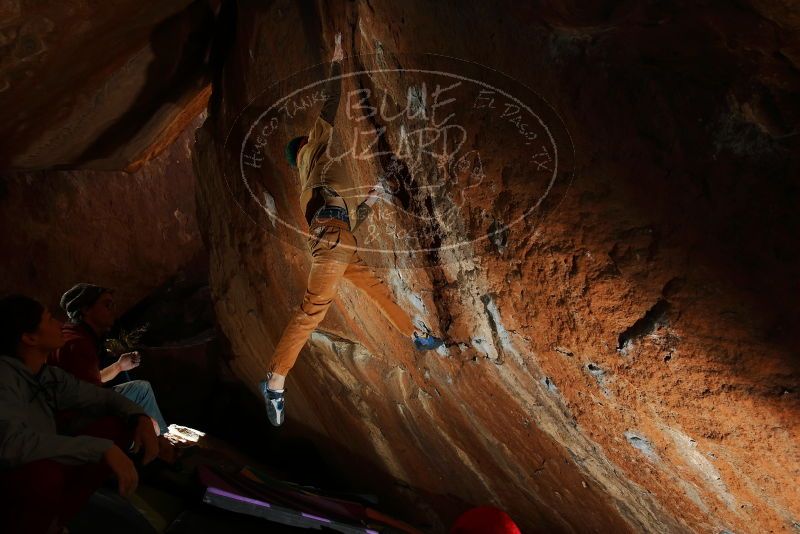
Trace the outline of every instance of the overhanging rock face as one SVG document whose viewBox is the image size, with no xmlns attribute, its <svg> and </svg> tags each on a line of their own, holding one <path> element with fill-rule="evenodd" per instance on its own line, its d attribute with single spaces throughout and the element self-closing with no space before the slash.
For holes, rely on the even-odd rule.
<svg viewBox="0 0 800 534">
<path fill-rule="evenodd" d="M 53 169 L 136 170 L 171 144 L 194 118 L 205 109 L 209 94 L 208 56 L 218 0 L 169 0 L 147 4 L 139 1 L 93 2 L 67 0 L 53 4 L 11 0 L 0 5 L 0 140 L 0 168 L 20 170 Z"/>
<path fill-rule="evenodd" d="M 331 453 L 361 457 L 364 478 L 380 472 L 432 496 L 451 495 L 467 503 L 492 503 L 507 509 L 526 531 L 781 532 L 800 522 L 797 487 L 800 398 L 796 351 L 798 256 L 792 245 L 798 232 L 798 19 L 763 1 L 748 10 L 728 6 L 686 7 L 533 8 L 519 3 L 458 2 L 452 5 L 375 1 L 360 3 L 332 2 L 303 11 L 293 2 L 242 2 L 224 7 L 222 19 L 236 24 L 220 45 L 224 63 L 206 124 L 197 134 L 198 217 L 210 253 L 211 281 L 220 325 L 231 342 L 234 368 L 243 381 L 255 386 L 292 310 L 302 297 L 309 265 L 296 177 L 281 159 L 285 141 L 308 130 L 319 108 L 319 91 L 336 32 L 342 32 L 347 57 L 334 146 L 359 189 L 369 187 L 382 167 L 395 194 L 355 234 L 365 253 L 409 313 L 449 339 L 446 351 L 417 354 L 362 294 L 344 282 L 338 298 L 289 377 L 288 416 L 290 423 L 331 442 Z M 452 520 L 454 510 L 433 506 L 430 515 L 440 531 Z"/>
<path fill-rule="evenodd" d="M 194 186 L 191 151 L 194 141 L 194 129 L 203 122 L 204 116 L 198 116 L 167 150 L 144 165 L 135 173 L 81 170 L 75 171 L 1 172 L 0 204 L 0 247 L 5 255 L 0 278 L 0 294 L 21 293 L 34 296 L 63 318 L 59 303 L 61 295 L 77 282 L 91 282 L 114 288 L 116 305 L 122 310 L 129 309 L 189 264 L 203 263 L 205 254 L 195 215 Z"/>
</svg>

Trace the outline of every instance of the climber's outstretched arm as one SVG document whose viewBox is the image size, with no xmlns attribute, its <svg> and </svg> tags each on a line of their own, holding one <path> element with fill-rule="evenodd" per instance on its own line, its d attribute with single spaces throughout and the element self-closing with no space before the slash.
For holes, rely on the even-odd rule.
<svg viewBox="0 0 800 534">
<path fill-rule="evenodd" d="M 386 192 L 380 182 L 370 190 L 366 199 L 362 203 L 357 206 L 356 213 L 356 220 L 352 229 L 354 232 L 369 216 L 373 210 L 372 205 L 380 199 L 380 197 Z"/>
<path fill-rule="evenodd" d="M 355 232 L 360 225 L 369 217 L 373 210 L 371 206 L 365 201 L 357 206 L 356 213 L 356 220 L 352 228 L 352 231 Z"/>
<path fill-rule="evenodd" d="M 335 49 L 329 71 L 329 76 L 323 87 L 326 98 L 323 104 L 320 115 L 328 124 L 333 125 L 339 104 L 341 95 L 341 81 L 342 67 L 341 63 L 344 56 L 341 44 L 341 34 L 337 32 L 336 39 Z"/>
</svg>

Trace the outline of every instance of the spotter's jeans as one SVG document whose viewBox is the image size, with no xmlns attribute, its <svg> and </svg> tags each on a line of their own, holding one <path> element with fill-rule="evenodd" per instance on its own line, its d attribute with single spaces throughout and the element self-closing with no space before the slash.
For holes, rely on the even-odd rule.
<svg viewBox="0 0 800 534">
<path fill-rule="evenodd" d="M 147 415 L 156 421 L 159 427 L 161 436 L 168 431 L 168 426 L 160 410 L 150 383 L 144 380 L 133 380 L 135 381 L 126 382 L 113 387 L 114 390 L 138 405 L 142 408 Z"/>
</svg>

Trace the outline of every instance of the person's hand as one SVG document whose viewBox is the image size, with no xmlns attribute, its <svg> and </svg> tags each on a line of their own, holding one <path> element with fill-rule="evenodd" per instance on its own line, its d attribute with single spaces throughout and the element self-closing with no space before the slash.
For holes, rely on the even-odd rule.
<svg viewBox="0 0 800 534">
<path fill-rule="evenodd" d="M 377 202 L 380 198 L 386 191 L 381 183 L 378 183 L 370 189 L 365 200 L 367 205 L 371 206 Z"/>
<path fill-rule="evenodd" d="M 128 497 L 134 492 L 138 484 L 138 473 L 133 463 L 123 451 L 117 445 L 113 445 L 103 454 L 103 459 L 109 467 L 118 481 L 118 491 L 121 496 Z"/>
<path fill-rule="evenodd" d="M 139 366 L 141 359 L 141 355 L 137 352 L 128 352 L 130 353 L 125 353 L 120 356 L 117 362 L 120 371 L 128 371 L 133 369 Z"/>
<path fill-rule="evenodd" d="M 333 56 L 331 62 L 342 62 L 344 55 L 341 43 L 342 36 L 341 33 L 337 33 L 335 37 L 335 48 Z"/>
<path fill-rule="evenodd" d="M 132 452 L 137 454 L 144 446 L 144 453 L 141 464 L 146 465 L 156 458 L 159 451 L 159 447 L 157 438 L 151 418 L 147 416 L 143 415 L 137 418 L 137 425 L 134 434 L 134 440 Z"/>
</svg>

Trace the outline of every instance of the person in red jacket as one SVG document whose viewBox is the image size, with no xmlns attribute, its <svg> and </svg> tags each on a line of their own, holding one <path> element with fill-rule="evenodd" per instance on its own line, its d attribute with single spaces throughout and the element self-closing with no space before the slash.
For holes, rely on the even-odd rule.
<svg viewBox="0 0 800 534">
<path fill-rule="evenodd" d="M 65 341 L 64 345 L 55 352 L 52 363 L 72 374 L 81 380 L 100 386 L 113 380 L 121 374 L 125 377 L 128 371 L 138 366 L 140 362 L 139 353 L 131 352 L 121 355 L 116 362 L 101 369 L 100 365 L 101 359 L 105 352 L 103 338 L 112 327 L 116 319 L 112 289 L 86 283 L 79 283 L 63 294 L 61 301 L 61 306 L 69 318 L 69 322 L 65 323 L 62 330 Z M 160 410 L 150 383 L 143 380 L 131 380 L 112 387 L 115 391 L 139 405 L 151 417 L 157 435 L 164 435 L 168 430 L 168 426 Z"/>
</svg>

